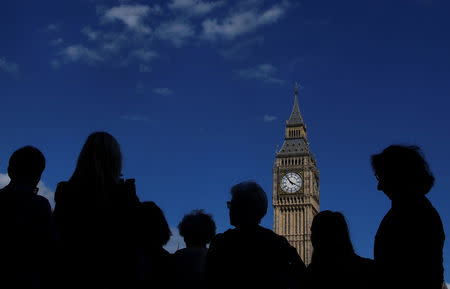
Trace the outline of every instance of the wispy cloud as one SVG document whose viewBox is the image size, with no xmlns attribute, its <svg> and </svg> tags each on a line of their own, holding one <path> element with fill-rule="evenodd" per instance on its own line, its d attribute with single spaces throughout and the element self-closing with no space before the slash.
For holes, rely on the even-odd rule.
<svg viewBox="0 0 450 289">
<path fill-rule="evenodd" d="M 59 38 L 52 40 L 50 43 L 51 45 L 56 46 L 62 45 L 64 42 L 63 38 Z"/>
<path fill-rule="evenodd" d="M 158 38 L 172 42 L 176 47 L 182 46 L 185 41 L 190 38 L 194 35 L 194 31 L 193 27 L 189 23 L 177 20 L 169 22 L 163 23 L 158 27 L 157 32 Z"/>
<path fill-rule="evenodd" d="M 261 64 L 257 66 L 245 69 L 244 69 L 237 71 L 237 75 L 242 78 L 252 79 L 256 79 L 271 83 L 276 83 L 280 84 L 284 82 L 284 81 L 278 78 L 274 77 L 274 75 L 277 71 L 277 70 L 273 65 L 269 64 Z"/>
<path fill-rule="evenodd" d="M 50 65 L 54 70 L 55 68 L 55 70 L 60 68 L 61 66 L 61 62 L 57 59 L 53 59 L 50 61 Z"/>
<path fill-rule="evenodd" d="M 202 25 L 203 31 L 203 37 L 210 40 L 215 40 L 218 38 L 233 39 L 239 36 L 253 31 L 260 27 L 277 22 L 282 17 L 285 15 L 288 5 L 286 1 L 281 4 L 277 4 L 262 12 L 259 12 L 255 10 L 241 11 L 235 13 L 220 21 L 216 18 L 207 19 L 203 21 Z"/>
<path fill-rule="evenodd" d="M 152 12 L 159 12 L 162 10 L 158 5 L 152 8 L 147 5 L 121 5 L 119 6 L 113 7 L 105 11 L 102 19 L 106 22 L 110 22 L 119 21 L 125 24 L 130 30 L 141 33 L 151 33 L 151 28 L 143 22 L 147 15 Z"/>
<path fill-rule="evenodd" d="M 144 64 L 140 64 L 139 67 L 139 72 L 144 73 L 151 72 L 152 70 L 150 66 Z"/>
<path fill-rule="evenodd" d="M 173 91 L 171 89 L 167 88 L 156 88 L 152 90 L 154 91 L 153 92 L 160 95 L 167 96 L 173 94 Z"/>
<path fill-rule="evenodd" d="M 132 121 L 147 121 L 149 120 L 148 116 L 139 114 L 133 114 L 131 115 L 123 115 L 122 114 L 121 119 Z"/>
<path fill-rule="evenodd" d="M 15 63 L 7 61 L 5 58 L 1 58 L 0 56 L 0 70 L 2 70 L 5 72 L 15 75 L 19 72 L 19 65 Z"/>
<path fill-rule="evenodd" d="M 52 32 L 58 32 L 60 29 L 60 25 L 56 24 L 50 24 L 48 25 L 43 28 L 42 27 L 42 31 L 51 33 Z"/>
<path fill-rule="evenodd" d="M 172 0 L 168 6 L 171 10 L 179 11 L 189 15 L 202 15 L 210 13 L 213 10 L 224 5 L 225 3 L 224 1 L 208 2 L 197 0 Z"/>
<path fill-rule="evenodd" d="M 131 55 L 134 57 L 140 60 L 147 62 L 158 57 L 158 53 L 154 52 L 156 51 L 145 49 L 137 49 L 133 51 L 132 50 Z"/>
<path fill-rule="evenodd" d="M 222 49 L 218 53 L 227 59 L 242 59 L 246 58 L 254 51 L 255 47 L 260 47 L 263 45 L 264 41 L 264 37 L 260 36 L 252 38 L 251 38 L 241 41 L 238 42 L 230 47 Z"/>
<path fill-rule="evenodd" d="M 82 34 L 86 35 L 87 36 L 89 40 L 97 40 L 99 38 L 100 34 L 100 32 L 94 30 L 88 26 L 86 26 L 81 30 Z"/>
<path fill-rule="evenodd" d="M 61 55 L 63 56 L 66 61 L 73 62 L 84 62 L 89 64 L 93 64 L 97 62 L 101 61 L 104 59 L 97 52 L 91 49 L 85 47 L 82 45 L 78 44 L 76 45 L 72 45 L 65 48 L 61 51 Z"/>
<path fill-rule="evenodd" d="M 277 119 L 277 118 L 276 116 L 265 114 L 263 120 L 264 118 L 264 122 L 271 122 Z"/>
</svg>

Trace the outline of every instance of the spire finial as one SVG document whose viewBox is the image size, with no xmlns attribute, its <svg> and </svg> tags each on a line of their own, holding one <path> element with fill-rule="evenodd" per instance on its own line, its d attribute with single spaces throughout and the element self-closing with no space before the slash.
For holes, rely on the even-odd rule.
<svg viewBox="0 0 450 289">
<path fill-rule="evenodd" d="M 299 83 L 295 82 L 295 96 L 299 95 L 298 94 L 298 90 L 299 86 L 298 88 L 298 84 Z"/>
</svg>

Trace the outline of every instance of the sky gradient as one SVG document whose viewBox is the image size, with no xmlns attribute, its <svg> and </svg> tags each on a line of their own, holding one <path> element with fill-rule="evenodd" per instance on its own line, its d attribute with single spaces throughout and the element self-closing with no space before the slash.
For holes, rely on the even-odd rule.
<svg viewBox="0 0 450 289">
<path fill-rule="evenodd" d="M 127 178 L 135 178 L 139 197 L 143 200 L 153 200 L 163 209 L 171 227 L 175 228 L 185 213 L 200 207 L 213 214 L 220 232 L 229 228 L 226 204 L 231 186 L 240 181 L 255 180 L 263 186 L 269 197 L 272 193 L 272 167 L 277 147 L 283 143 L 285 122 L 293 107 L 295 81 L 300 83 L 299 104 L 306 125 L 311 151 L 315 153 L 320 174 L 321 209 L 341 210 L 348 220 L 354 246 L 361 256 L 372 257 L 374 237 L 380 221 L 389 208 L 389 201 L 376 187 L 369 156 L 394 143 L 421 145 L 437 182 L 428 196 L 441 215 L 446 233 L 450 232 L 450 128 L 450 74 L 449 1 L 429 0 L 405 1 L 264 1 L 260 0 L 228 1 L 173 0 L 169 1 L 80 1 L 6 1 L 0 11 L 0 83 L 2 140 L 0 147 L 0 180 L 5 180 L 9 155 L 19 147 L 30 144 L 42 150 L 48 161 L 42 180 L 49 197 L 57 183 L 70 178 L 83 142 L 92 131 L 104 130 L 115 136 L 121 145 L 124 159 L 123 175 Z M 444 253 L 445 278 L 450 281 L 449 241 L 445 242 Z M 272 211 L 271 207 L 262 225 L 272 228 Z"/>
</svg>

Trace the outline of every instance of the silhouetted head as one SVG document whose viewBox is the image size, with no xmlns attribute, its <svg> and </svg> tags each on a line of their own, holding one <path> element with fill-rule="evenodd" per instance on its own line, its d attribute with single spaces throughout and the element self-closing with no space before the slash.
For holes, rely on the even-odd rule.
<svg viewBox="0 0 450 289">
<path fill-rule="evenodd" d="M 42 173 L 45 168 L 45 158 L 41 151 L 34 147 L 30 146 L 25 146 L 15 151 L 11 156 L 9 160 L 8 173 L 9 176 L 12 181 L 29 185 L 35 187 L 38 183 L 41 177 Z"/>
<path fill-rule="evenodd" d="M 140 225 L 139 229 L 142 243 L 144 246 L 147 245 L 161 247 L 165 245 L 169 241 L 171 234 L 172 236 L 170 229 L 163 212 L 154 202 L 142 202 L 138 207 L 138 221 Z"/>
<path fill-rule="evenodd" d="M 105 132 L 95 132 L 88 137 L 79 155 L 75 171 L 72 176 L 70 181 L 73 181 L 85 184 L 94 185 L 99 190 L 103 190 L 108 185 L 118 183 L 121 174 L 122 164 L 122 157 L 119 144 L 113 136 Z"/>
<path fill-rule="evenodd" d="M 229 203 L 229 213 L 231 226 L 232 225 L 237 227 L 258 225 L 267 212 L 268 202 L 266 194 L 262 188 L 255 182 L 242 182 L 232 187 L 231 190 L 232 199 Z"/>
<path fill-rule="evenodd" d="M 354 250 L 350 238 L 349 230 L 345 218 L 342 213 L 327 210 L 319 213 L 313 219 L 311 227 L 311 240 L 313 247 L 313 257 L 312 255 L 313 262 L 317 262 L 327 260 L 334 260 L 337 258 L 344 258 L 354 254 Z"/>
<path fill-rule="evenodd" d="M 194 210 L 193 212 L 184 216 L 178 227 L 180 235 L 183 237 L 187 247 L 206 247 L 207 244 L 211 242 L 212 238 L 215 236 L 216 228 L 215 222 L 210 214 L 206 214 L 203 210 Z"/>
<path fill-rule="evenodd" d="M 422 154 L 419 147 L 415 146 L 411 146 L 391 145 L 378 154 L 372 156 L 372 166 L 378 181 L 378 190 L 382 191 L 391 199 L 402 199 L 411 197 L 415 195 L 423 195 L 427 194 L 434 184 L 434 177 L 430 171 L 429 167 Z"/>
</svg>

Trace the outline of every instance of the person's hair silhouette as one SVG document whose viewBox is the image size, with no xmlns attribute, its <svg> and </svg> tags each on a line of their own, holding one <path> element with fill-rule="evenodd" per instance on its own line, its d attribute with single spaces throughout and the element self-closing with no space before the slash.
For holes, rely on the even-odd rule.
<svg viewBox="0 0 450 289">
<path fill-rule="evenodd" d="M 0 190 L 0 232 L 1 236 L 0 249 L 0 268 L 0 288 L 45 288 L 50 285 L 50 276 L 47 270 L 53 271 L 52 261 L 54 246 L 54 235 L 51 216 L 51 208 L 48 200 L 44 197 L 37 194 L 38 190 L 37 186 L 45 167 L 45 157 L 36 147 L 26 146 L 17 150 L 11 155 L 8 167 L 8 174 L 11 180 L 9 184 Z"/>
<path fill-rule="evenodd" d="M 215 222 L 210 214 L 206 214 L 203 210 L 196 210 L 184 216 L 178 227 L 180 235 L 183 237 L 187 247 L 202 247 L 206 248 L 206 246 L 212 239 L 215 236 L 216 228 Z"/>
<path fill-rule="evenodd" d="M 168 288 L 168 285 L 171 281 L 169 274 L 173 273 L 170 262 L 170 253 L 162 247 L 169 241 L 172 234 L 163 212 L 154 202 L 141 202 L 138 210 L 139 238 L 139 243 L 137 244 L 140 250 L 140 288 Z"/>
<path fill-rule="evenodd" d="M 155 203 L 150 201 L 140 203 L 138 211 L 138 221 L 140 224 L 139 228 L 140 232 L 141 240 L 142 244 L 148 246 L 152 246 L 161 247 L 167 244 L 172 234 L 163 212 Z"/>
<path fill-rule="evenodd" d="M 428 193 L 434 184 L 434 177 L 430 171 L 429 167 L 418 146 L 411 146 L 391 145 L 385 149 L 379 154 L 372 155 L 372 166 L 378 181 L 378 189 L 384 192 L 390 199 L 397 198 L 407 198 L 406 194 L 420 194 L 424 195 Z"/>
<path fill-rule="evenodd" d="M 229 208 L 230 224 L 237 227 L 244 226 L 253 226 L 259 224 L 262 218 L 266 215 L 268 204 L 267 196 L 259 184 L 252 182 L 243 182 L 231 187 L 231 193 L 232 199 L 227 204 Z"/>
<path fill-rule="evenodd" d="M 313 247 L 312 263 L 307 267 L 306 282 L 306 288 L 311 288 L 324 289 L 332 287 L 338 288 L 357 289 L 367 288 L 371 281 L 373 270 L 372 260 L 363 258 L 355 254 L 351 241 L 347 223 L 343 214 L 339 212 L 327 211 L 319 212 L 314 218 L 311 227 L 311 239 Z"/>
<path fill-rule="evenodd" d="M 59 255 L 66 257 L 59 260 L 60 287 L 66 288 L 83 287 L 86 283 L 93 287 L 132 287 L 137 283 L 139 274 L 138 265 L 139 254 L 137 249 L 136 222 L 137 207 L 139 203 L 133 179 L 125 180 L 121 179 L 122 157 L 119 144 L 113 136 L 105 132 L 93 132 L 87 139 L 81 150 L 74 173 L 68 182 L 59 183 L 55 193 L 55 202 L 54 219 L 57 227 L 61 251 Z"/>
<path fill-rule="evenodd" d="M 322 259 L 330 259 L 345 258 L 353 255 L 354 251 L 345 217 L 339 212 L 334 212 L 326 210 L 319 213 L 313 219 L 311 227 L 311 241 L 314 249 L 312 258 L 312 262 L 321 260 Z"/>
<path fill-rule="evenodd" d="M 113 136 L 105 132 L 95 132 L 88 137 L 80 153 L 75 170 L 69 182 L 77 182 L 92 186 L 100 193 L 104 193 L 104 191 L 109 185 L 118 183 L 121 175 L 122 165 L 122 156 L 119 144 Z"/>
<path fill-rule="evenodd" d="M 9 161 L 8 170 L 8 174 L 12 181 L 25 184 L 32 186 L 36 186 L 38 183 L 45 168 L 45 158 L 41 151 L 34 147 L 30 146 L 25 146 L 15 151 L 11 156 Z"/>
<path fill-rule="evenodd" d="M 203 210 L 196 210 L 184 216 L 178 227 L 180 235 L 183 237 L 186 244 L 186 248 L 180 249 L 175 252 L 172 257 L 174 266 L 173 271 L 174 277 L 173 288 L 189 288 L 196 289 L 203 288 L 205 265 L 207 250 L 207 244 L 210 243 L 215 234 L 216 228 L 215 222 L 210 214 L 206 214 Z"/>
<path fill-rule="evenodd" d="M 429 192 L 434 183 L 434 178 L 418 146 L 411 146 L 391 145 L 378 154 L 372 156 L 372 166 L 378 181 L 377 188 L 385 193 L 392 203 L 392 207 L 383 219 L 375 236 L 374 256 L 380 288 L 441 288 L 443 281 L 442 253 L 445 236 L 440 216 L 425 195 Z"/>
</svg>

